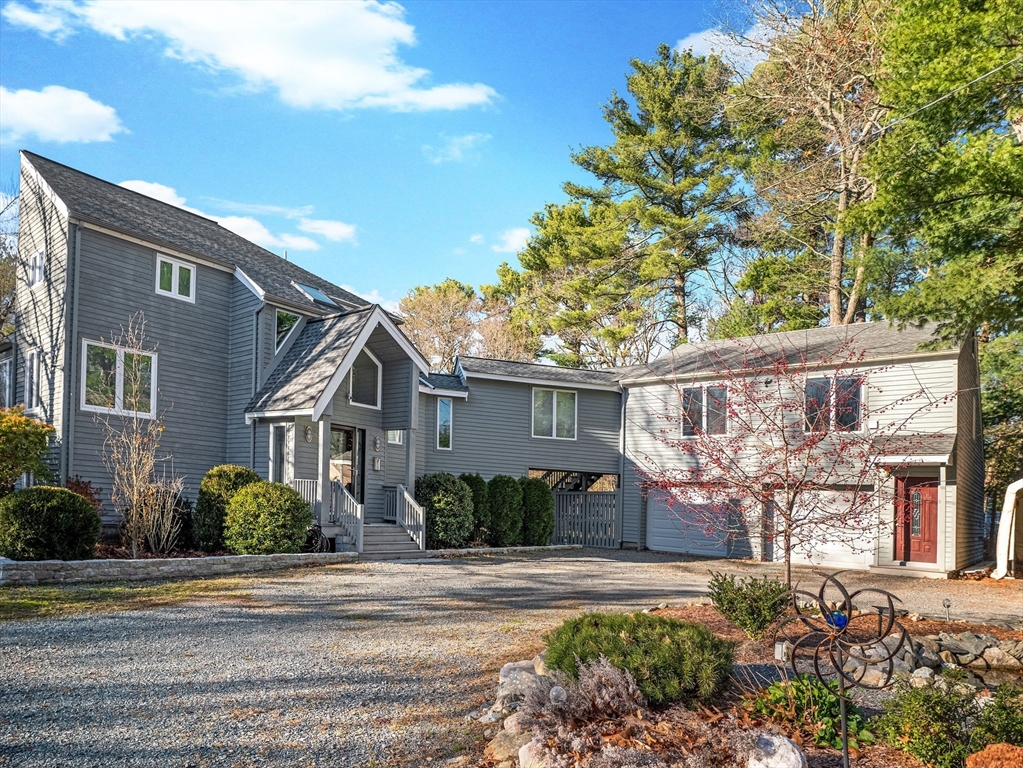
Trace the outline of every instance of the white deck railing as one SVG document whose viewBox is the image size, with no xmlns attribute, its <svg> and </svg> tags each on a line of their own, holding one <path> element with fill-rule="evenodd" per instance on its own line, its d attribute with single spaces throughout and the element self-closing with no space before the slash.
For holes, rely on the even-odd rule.
<svg viewBox="0 0 1023 768">
<path fill-rule="evenodd" d="M 364 505 L 357 502 L 340 481 L 331 482 L 330 522 L 335 522 L 343 527 L 353 541 L 356 553 L 363 551 Z"/>
<path fill-rule="evenodd" d="M 398 484 L 396 498 L 396 522 L 406 530 L 416 543 L 420 550 L 425 550 L 425 514 L 423 509 L 408 492 L 404 486 Z"/>
<path fill-rule="evenodd" d="M 291 485 L 311 507 L 314 520 L 318 522 L 322 523 L 321 511 L 318 507 L 318 487 L 319 483 L 317 480 L 297 479 L 291 480 Z"/>
</svg>

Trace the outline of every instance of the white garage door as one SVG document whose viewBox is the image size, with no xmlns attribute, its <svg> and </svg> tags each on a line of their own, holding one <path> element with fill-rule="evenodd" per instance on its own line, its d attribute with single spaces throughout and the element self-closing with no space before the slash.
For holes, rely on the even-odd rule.
<svg viewBox="0 0 1023 768">
<path fill-rule="evenodd" d="M 729 554 L 726 536 L 723 531 L 708 530 L 705 521 L 710 515 L 696 515 L 686 514 L 686 508 L 678 505 L 669 508 L 664 501 L 651 497 L 648 502 L 647 529 L 647 546 L 650 550 L 720 557 L 725 557 Z"/>
</svg>

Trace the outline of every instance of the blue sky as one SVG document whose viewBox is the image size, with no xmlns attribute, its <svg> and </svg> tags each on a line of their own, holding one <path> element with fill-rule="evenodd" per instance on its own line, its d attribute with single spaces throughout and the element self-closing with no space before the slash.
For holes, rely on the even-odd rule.
<svg viewBox="0 0 1023 768">
<path fill-rule="evenodd" d="M 568 161 L 571 149 L 610 140 L 599 109 L 614 88 L 622 90 L 630 58 L 653 58 L 657 44 L 687 42 L 703 53 L 717 14 L 714 2 L 500 2 L 312 3 L 160 2 L 153 0 L 38 2 L 0 2 L 0 182 L 16 180 L 19 148 L 28 150 L 208 215 L 266 247 L 366 296 L 390 305 L 415 285 L 436 283 L 448 276 L 474 284 L 490 282 L 502 260 L 514 263 L 531 215 L 546 202 L 563 200 L 560 185 L 567 179 L 584 180 Z"/>
</svg>

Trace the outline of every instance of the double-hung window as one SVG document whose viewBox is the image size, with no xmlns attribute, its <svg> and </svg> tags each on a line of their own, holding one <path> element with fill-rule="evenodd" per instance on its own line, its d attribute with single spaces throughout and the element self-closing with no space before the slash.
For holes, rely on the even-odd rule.
<svg viewBox="0 0 1023 768">
<path fill-rule="evenodd" d="M 437 398 L 437 448 L 440 450 L 452 450 L 452 437 L 453 417 L 452 398 Z"/>
<path fill-rule="evenodd" d="M 39 350 L 29 350 L 25 356 L 24 398 L 26 411 L 33 411 L 41 407 L 40 377 L 41 373 L 41 355 Z"/>
<path fill-rule="evenodd" d="M 386 435 L 387 443 L 395 445 L 404 445 L 404 437 L 405 431 L 400 429 L 396 430 L 387 430 Z"/>
<path fill-rule="evenodd" d="M 34 255 L 30 257 L 27 267 L 27 282 L 29 287 L 34 287 L 45 280 L 46 262 L 46 253 L 45 249 L 40 249 Z"/>
<path fill-rule="evenodd" d="M 154 417 L 155 412 L 156 370 L 157 357 L 155 353 L 137 352 L 98 342 L 83 341 L 83 363 L 82 410 L 128 416 Z"/>
<path fill-rule="evenodd" d="M 698 434 L 723 435 L 727 434 L 727 399 L 728 395 L 727 388 L 718 386 L 683 388 L 681 395 L 681 436 L 692 437 Z"/>
<path fill-rule="evenodd" d="M 862 408 L 862 379 L 855 377 L 820 377 L 807 379 L 804 395 L 804 407 L 805 417 L 804 428 L 805 432 L 856 431 L 861 430 Z"/>
<path fill-rule="evenodd" d="M 9 359 L 0 361 L 0 408 L 10 408 L 13 402 L 12 383 L 11 369 L 12 371 L 12 361 Z"/>
<path fill-rule="evenodd" d="M 573 391 L 542 388 L 537 387 L 532 389 L 532 437 L 575 440 L 577 435 L 577 393 Z"/>
<path fill-rule="evenodd" d="M 193 303 L 195 302 L 195 293 L 196 271 L 194 265 L 161 254 L 157 255 L 156 293 L 162 295 Z"/>
</svg>

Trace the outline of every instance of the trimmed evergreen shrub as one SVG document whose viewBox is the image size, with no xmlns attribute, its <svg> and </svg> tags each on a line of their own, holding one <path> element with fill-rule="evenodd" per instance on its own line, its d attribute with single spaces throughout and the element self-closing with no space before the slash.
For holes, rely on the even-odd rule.
<svg viewBox="0 0 1023 768">
<path fill-rule="evenodd" d="M 245 486 L 235 493 L 228 505 L 224 526 L 224 540 L 228 548 L 240 554 L 298 553 L 306 538 L 306 532 L 312 521 L 311 507 L 296 490 L 285 484 L 260 481 Z"/>
<path fill-rule="evenodd" d="M 175 548 L 179 550 L 190 550 L 197 546 L 195 539 L 195 514 L 194 503 L 187 497 L 179 495 L 175 501 L 174 514 L 175 518 L 180 524 Z"/>
<path fill-rule="evenodd" d="M 427 549 L 452 548 L 462 548 L 469 541 L 473 531 L 473 505 L 471 488 L 464 482 L 447 472 L 421 476 L 416 483 L 416 501 L 424 507 Z"/>
<path fill-rule="evenodd" d="M 197 504 L 193 518 L 193 533 L 194 543 L 202 549 L 208 552 L 216 551 L 224 548 L 224 524 L 227 507 L 234 495 L 243 487 L 261 480 L 258 474 L 250 468 L 229 464 L 214 467 L 207 472 L 200 484 Z"/>
<path fill-rule="evenodd" d="M 555 526 L 554 513 L 554 500 L 552 490 L 548 484 L 537 478 L 522 477 L 519 481 L 523 494 L 523 518 L 521 540 L 524 545 L 531 546 L 543 546 L 549 544 Z"/>
<path fill-rule="evenodd" d="M 64 560 L 91 559 L 101 528 L 100 518 L 94 506 L 86 498 L 64 488 L 36 486 L 13 493 L 0 500 L 0 556 L 22 561 L 55 559 Z"/>
<path fill-rule="evenodd" d="M 476 541 L 486 540 L 491 526 L 491 516 L 488 485 L 481 475 L 464 473 L 458 477 L 471 489 L 473 508 L 473 532 L 472 539 Z"/>
<path fill-rule="evenodd" d="M 489 540 L 490 545 L 501 547 L 519 545 L 522 531 L 522 489 L 516 479 L 506 475 L 496 475 L 490 480 L 488 487 L 491 516 L 491 524 Z"/>
<path fill-rule="evenodd" d="M 762 639 L 771 625 L 782 615 L 791 600 L 791 592 L 785 584 L 767 575 L 760 579 L 753 577 L 737 580 L 735 576 L 712 572 L 709 584 L 709 595 L 718 611 L 746 633 L 750 639 Z"/>
<path fill-rule="evenodd" d="M 579 664 L 593 662 L 603 655 L 614 666 L 631 674 L 648 702 L 655 706 L 676 703 L 710 702 L 723 687 L 731 670 L 733 644 L 717 637 L 703 625 L 646 614 L 588 613 L 565 622 L 546 637 L 545 660 L 548 667 L 578 679 Z"/>
</svg>

